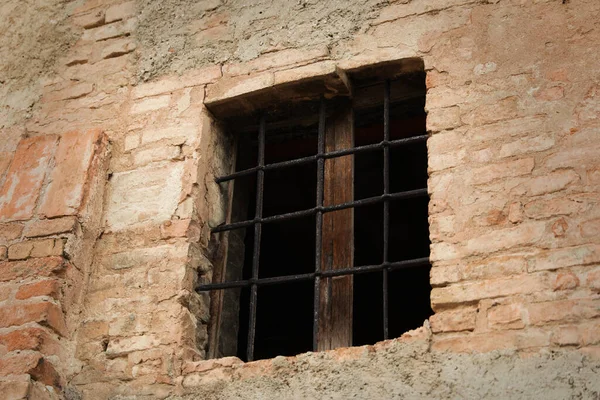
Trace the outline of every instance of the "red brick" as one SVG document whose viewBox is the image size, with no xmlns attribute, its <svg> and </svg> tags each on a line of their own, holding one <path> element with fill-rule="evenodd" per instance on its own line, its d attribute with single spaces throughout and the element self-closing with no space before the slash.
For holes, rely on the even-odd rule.
<svg viewBox="0 0 600 400">
<path fill-rule="evenodd" d="M 28 219 L 32 217 L 50 161 L 55 151 L 57 140 L 56 136 L 41 136 L 21 140 L 18 146 L 12 163 L 9 169 L 7 177 L 0 191 L 0 221 L 21 220 Z"/>
<path fill-rule="evenodd" d="M 48 186 L 45 197 L 40 208 L 40 213 L 48 217 L 53 217 L 67 215 L 73 215 L 78 212 L 84 197 L 85 187 L 88 175 L 88 170 L 98 149 L 102 133 L 98 130 L 91 130 L 85 133 L 74 131 L 62 135 L 56 154 L 56 165 L 51 176 L 51 182 Z"/>
<path fill-rule="evenodd" d="M 529 271 L 550 270 L 580 265 L 594 264 L 600 262 L 600 245 L 585 245 L 583 246 L 564 248 L 550 251 L 534 257 L 529 261 Z"/>
<path fill-rule="evenodd" d="M 0 376 L 3 376 L 17 374 L 30 374 L 34 380 L 59 388 L 61 387 L 60 377 L 50 362 L 45 360 L 40 353 L 34 352 L 27 352 L 0 359 Z"/>
<path fill-rule="evenodd" d="M 529 318 L 529 323 L 533 325 L 543 325 L 555 322 L 565 322 L 585 320 L 600 316 L 600 299 L 575 299 L 571 300 L 565 300 L 545 302 L 529 304 L 527 307 Z"/>
<path fill-rule="evenodd" d="M 22 234 L 23 230 L 23 225 L 19 223 L 7 223 L 1 224 L 0 222 L 0 243 L 6 243 L 13 240 L 20 238 Z"/>
<path fill-rule="evenodd" d="M 60 353 L 60 345 L 58 341 L 52 337 L 52 334 L 43 328 L 24 328 L 0 335 L 0 344 L 6 346 L 8 352 L 19 350 L 36 350 L 41 352 L 45 355 L 56 355 Z"/>
<path fill-rule="evenodd" d="M 439 312 L 431 316 L 430 319 L 431 328 L 433 332 L 453 332 L 458 331 L 473 330 L 475 326 L 477 311 L 476 307 L 466 307 L 462 308 Z"/>
<path fill-rule="evenodd" d="M 24 232 L 24 236 L 29 238 L 34 237 L 48 236 L 58 234 L 71 232 L 75 230 L 78 222 L 75 216 L 68 217 L 51 219 L 44 219 L 30 222 L 26 227 Z"/>
<path fill-rule="evenodd" d="M 191 219 L 183 219 L 177 220 L 167 221 L 161 225 L 161 238 L 181 237 L 185 237 L 190 226 Z"/>
<path fill-rule="evenodd" d="M 21 286 L 18 290 L 15 297 L 20 300 L 27 299 L 32 297 L 43 296 L 50 296 L 56 299 L 58 296 L 60 287 L 57 280 L 52 279 L 50 280 L 45 280 L 32 283 Z"/>
<path fill-rule="evenodd" d="M 39 302 L 41 303 L 16 304 L 0 307 L 0 328 L 22 325 L 29 322 L 36 322 L 50 327 L 58 333 L 62 335 L 66 335 L 67 331 L 62 311 L 58 305 L 48 302 Z"/>
<path fill-rule="evenodd" d="M 66 266 L 65 260 L 61 257 L 45 257 L 47 258 L 28 259 L 30 260 L 11 262 L 0 262 L 0 282 L 26 278 L 34 276 L 37 277 L 47 277 L 64 269 Z"/>
</svg>

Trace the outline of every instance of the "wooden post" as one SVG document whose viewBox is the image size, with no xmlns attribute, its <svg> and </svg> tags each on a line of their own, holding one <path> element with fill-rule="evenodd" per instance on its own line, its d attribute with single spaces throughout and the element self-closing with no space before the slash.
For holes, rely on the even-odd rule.
<svg viewBox="0 0 600 400">
<path fill-rule="evenodd" d="M 320 289 L 320 312 L 318 342 L 318 350 L 327 350 L 335 348 L 352 346 L 353 283 L 353 275 L 344 276 L 322 279 Z M 347 268 L 353 267 L 354 253 L 354 215 L 353 208 L 323 214 L 322 244 L 322 259 L 321 263 L 323 271 Z M 342 157 L 325 160 L 324 193 L 324 206 L 333 205 L 353 201 L 354 165 L 354 157 L 351 155 Z M 327 122 L 325 137 L 325 151 L 330 152 L 354 147 L 354 135 L 353 112 L 349 99 L 336 112 Z"/>
</svg>

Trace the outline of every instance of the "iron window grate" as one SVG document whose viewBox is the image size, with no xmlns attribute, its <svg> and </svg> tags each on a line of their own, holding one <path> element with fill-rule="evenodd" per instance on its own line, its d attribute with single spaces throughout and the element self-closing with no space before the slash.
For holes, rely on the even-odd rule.
<svg viewBox="0 0 600 400">
<path fill-rule="evenodd" d="M 428 196 L 427 188 L 390 193 L 390 148 L 426 141 L 429 135 L 420 135 L 390 141 L 390 106 L 391 88 L 390 81 L 384 81 L 383 123 L 384 137 L 382 142 L 335 151 L 325 152 L 325 134 L 326 104 L 324 99 L 320 100 L 318 130 L 318 149 L 316 155 L 275 163 L 265 164 L 266 116 L 260 118 L 258 137 L 258 166 L 215 178 L 216 183 L 222 183 L 256 173 L 256 204 L 254 219 L 220 225 L 212 229 L 212 233 L 217 233 L 254 226 L 254 237 L 252 261 L 252 275 L 250 279 L 197 285 L 196 292 L 250 287 L 250 302 L 247 351 L 248 362 L 254 360 L 254 351 L 258 287 L 300 281 L 314 280 L 313 326 L 313 350 L 317 351 L 318 345 L 317 341 L 319 325 L 320 283 L 321 278 L 352 275 L 379 271 L 383 272 L 383 339 L 389 339 L 388 271 L 429 265 L 429 257 L 424 257 L 392 262 L 389 261 L 389 201 Z M 368 265 L 331 270 L 321 270 L 323 215 L 326 213 L 378 203 L 383 203 L 383 262 L 375 265 Z M 262 224 L 304 217 L 316 215 L 315 267 L 314 272 L 310 273 L 263 278 L 259 278 L 259 267 Z M 324 160 L 376 150 L 383 150 L 383 195 L 376 196 L 324 207 Z M 316 206 L 312 208 L 263 218 L 264 177 L 265 171 L 279 169 L 317 162 L 317 191 Z"/>
</svg>

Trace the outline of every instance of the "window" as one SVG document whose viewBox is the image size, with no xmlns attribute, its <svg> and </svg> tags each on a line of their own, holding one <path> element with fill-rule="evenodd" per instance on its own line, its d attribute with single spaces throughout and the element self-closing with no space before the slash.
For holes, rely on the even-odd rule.
<svg viewBox="0 0 600 400">
<path fill-rule="evenodd" d="M 236 171 L 216 179 L 223 189 L 232 193 L 228 222 L 213 229 L 213 234 L 222 235 L 228 249 L 221 270 L 215 273 L 213 282 L 200 285 L 198 291 L 210 291 L 212 304 L 211 357 L 237 355 L 243 359 L 250 360 L 372 343 L 393 337 L 420 326 L 430 316 L 429 253 L 426 132 L 425 123 L 425 75 L 422 69 L 389 73 L 397 66 L 348 74 L 352 89 L 341 95 L 300 96 L 293 101 L 277 102 L 243 115 L 230 115 L 223 121 L 237 143 Z"/>
</svg>

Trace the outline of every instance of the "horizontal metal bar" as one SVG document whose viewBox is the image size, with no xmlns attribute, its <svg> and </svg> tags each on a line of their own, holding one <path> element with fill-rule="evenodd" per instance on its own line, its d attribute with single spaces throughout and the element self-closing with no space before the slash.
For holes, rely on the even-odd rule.
<svg viewBox="0 0 600 400">
<path fill-rule="evenodd" d="M 231 223 L 218 226 L 212 229 L 212 233 L 216 233 L 226 231 L 245 228 L 258 223 L 268 223 L 282 221 L 314 215 L 319 211 L 325 213 L 362 206 L 380 203 L 386 200 L 394 200 L 405 199 L 424 196 L 428 194 L 426 188 L 400 192 L 390 194 L 386 194 L 379 196 L 328 206 L 316 207 L 309 209 L 282 214 L 278 215 Z"/>
<path fill-rule="evenodd" d="M 393 262 L 389 262 L 376 265 L 361 266 L 357 267 L 324 271 L 293 275 L 256 279 L 206 284 L 200 285 L 196 287 L 196 291 L 220 290 L 225 289 L 240 288 L 249 286 L 253 284 L 260 286 L 312 280 L 318 276 L 326 278 L 338 276 L 353 275 L 364 273 L 381 271 L 387 269 L 391 271 L 401 269 L 416 267 L 429 264 L 429 257 L 420 258 Z"/>
<path fill-rule="evenodd" d="M 319 154 L 311 156 L 280 162 L 255 167 L 240 171 L 222 177 L 218 177 L 214 180 L 218 183 L 229 181 L 237 178 L 250 175 L 260 170 L 266 171 L 306 164 L 317 161 L 319 159 L 329 159 L 354 154 L 358 154 L 383 148 L 387 146 L 392 147 L 414 143 L 426 140 L 429 135 L 420 135 L 411 137 L 389 141 L 385 140 L 381 142 L 352 148 L 334 151 L 320 155 Z"/>
</svg>

